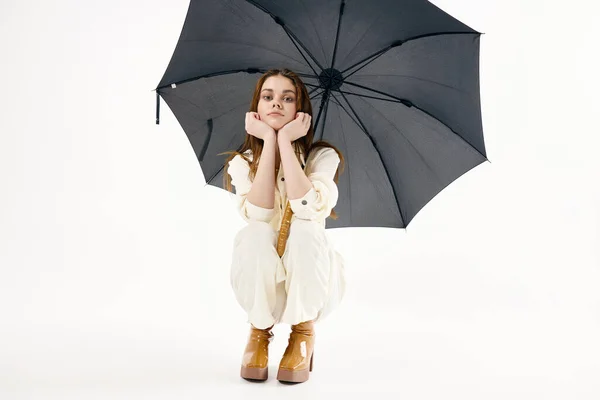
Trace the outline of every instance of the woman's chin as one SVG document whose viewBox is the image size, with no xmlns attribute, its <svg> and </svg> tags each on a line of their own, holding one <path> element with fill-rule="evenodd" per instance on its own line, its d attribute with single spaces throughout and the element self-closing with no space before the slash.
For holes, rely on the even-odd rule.
<svg viewBox="0 0 600 400">
<path fill-rule="evenodd" d="M 284 125 L 285 124 L 278 124 L 268 123 L 269 126 L 276 131 L 280 130 Z"/>
</svg>

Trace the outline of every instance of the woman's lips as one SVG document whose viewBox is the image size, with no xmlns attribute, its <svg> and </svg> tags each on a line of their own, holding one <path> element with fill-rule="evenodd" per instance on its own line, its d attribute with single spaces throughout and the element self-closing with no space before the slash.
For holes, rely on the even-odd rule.
<svg viewBox="0 0 600 400">
<path fill-rule="evenodd" d="M 283 116 L 282 114 L 276 113 L 271 113 L 267 115 L 271 116 Z"/>
</svg>

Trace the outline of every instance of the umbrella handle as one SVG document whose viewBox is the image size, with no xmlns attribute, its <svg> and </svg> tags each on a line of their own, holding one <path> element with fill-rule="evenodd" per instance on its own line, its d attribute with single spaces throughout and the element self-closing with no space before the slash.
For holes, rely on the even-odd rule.
<svg viewBox="0 0 600 400">
<path fill-rule="evenodd" d="M 292 211 L 290 203 L 288 200 L 286 207 L 282 220 L 277 243 L 277 250 L 279 257 L 282 257 L 285 250 L 286 245 L 289 234 L 289 229 L 291 220 L 293 213 L 293 209 Z"/>
</svg>

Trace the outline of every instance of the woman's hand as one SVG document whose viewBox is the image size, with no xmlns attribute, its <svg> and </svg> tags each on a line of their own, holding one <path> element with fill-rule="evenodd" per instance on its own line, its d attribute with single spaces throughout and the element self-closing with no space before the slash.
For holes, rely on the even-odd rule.
<svg viewBox="0 0 600 400">
<path fill-rule="evenodd" d="M 296 118 L 288 123 L 279 130 L 277 134 L 278 140 L 288 140 L 292 142 L 306 135 L 311 123 L 312 116 L 307 113 L 301 112 L 296 113 Z"/>
<path fill-rule="evenodd" d="M 263 140 L 273 138 L 275 137 L 275 130 L 266 123 L 261 120 L 259 114 L 256 112 L 247 112 L 245 119 L 245 128 L 247 133 L 258 138 Z"/>
</svg>

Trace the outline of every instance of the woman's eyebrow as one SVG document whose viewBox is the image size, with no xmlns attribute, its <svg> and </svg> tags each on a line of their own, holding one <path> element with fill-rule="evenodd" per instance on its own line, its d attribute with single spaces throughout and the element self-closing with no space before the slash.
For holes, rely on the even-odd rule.
<svg viewBox="0 0 600 400">
<path fill-rule="evenodd" d="M 285 93 L 289 92 L 294 94 L 296 93 L 292 90 L 283 90 L 283 93 Z M 273 92 L 273 90 L 271 89 L 264 89 L 261 91 L 268 91 Z"/>
</svg>

